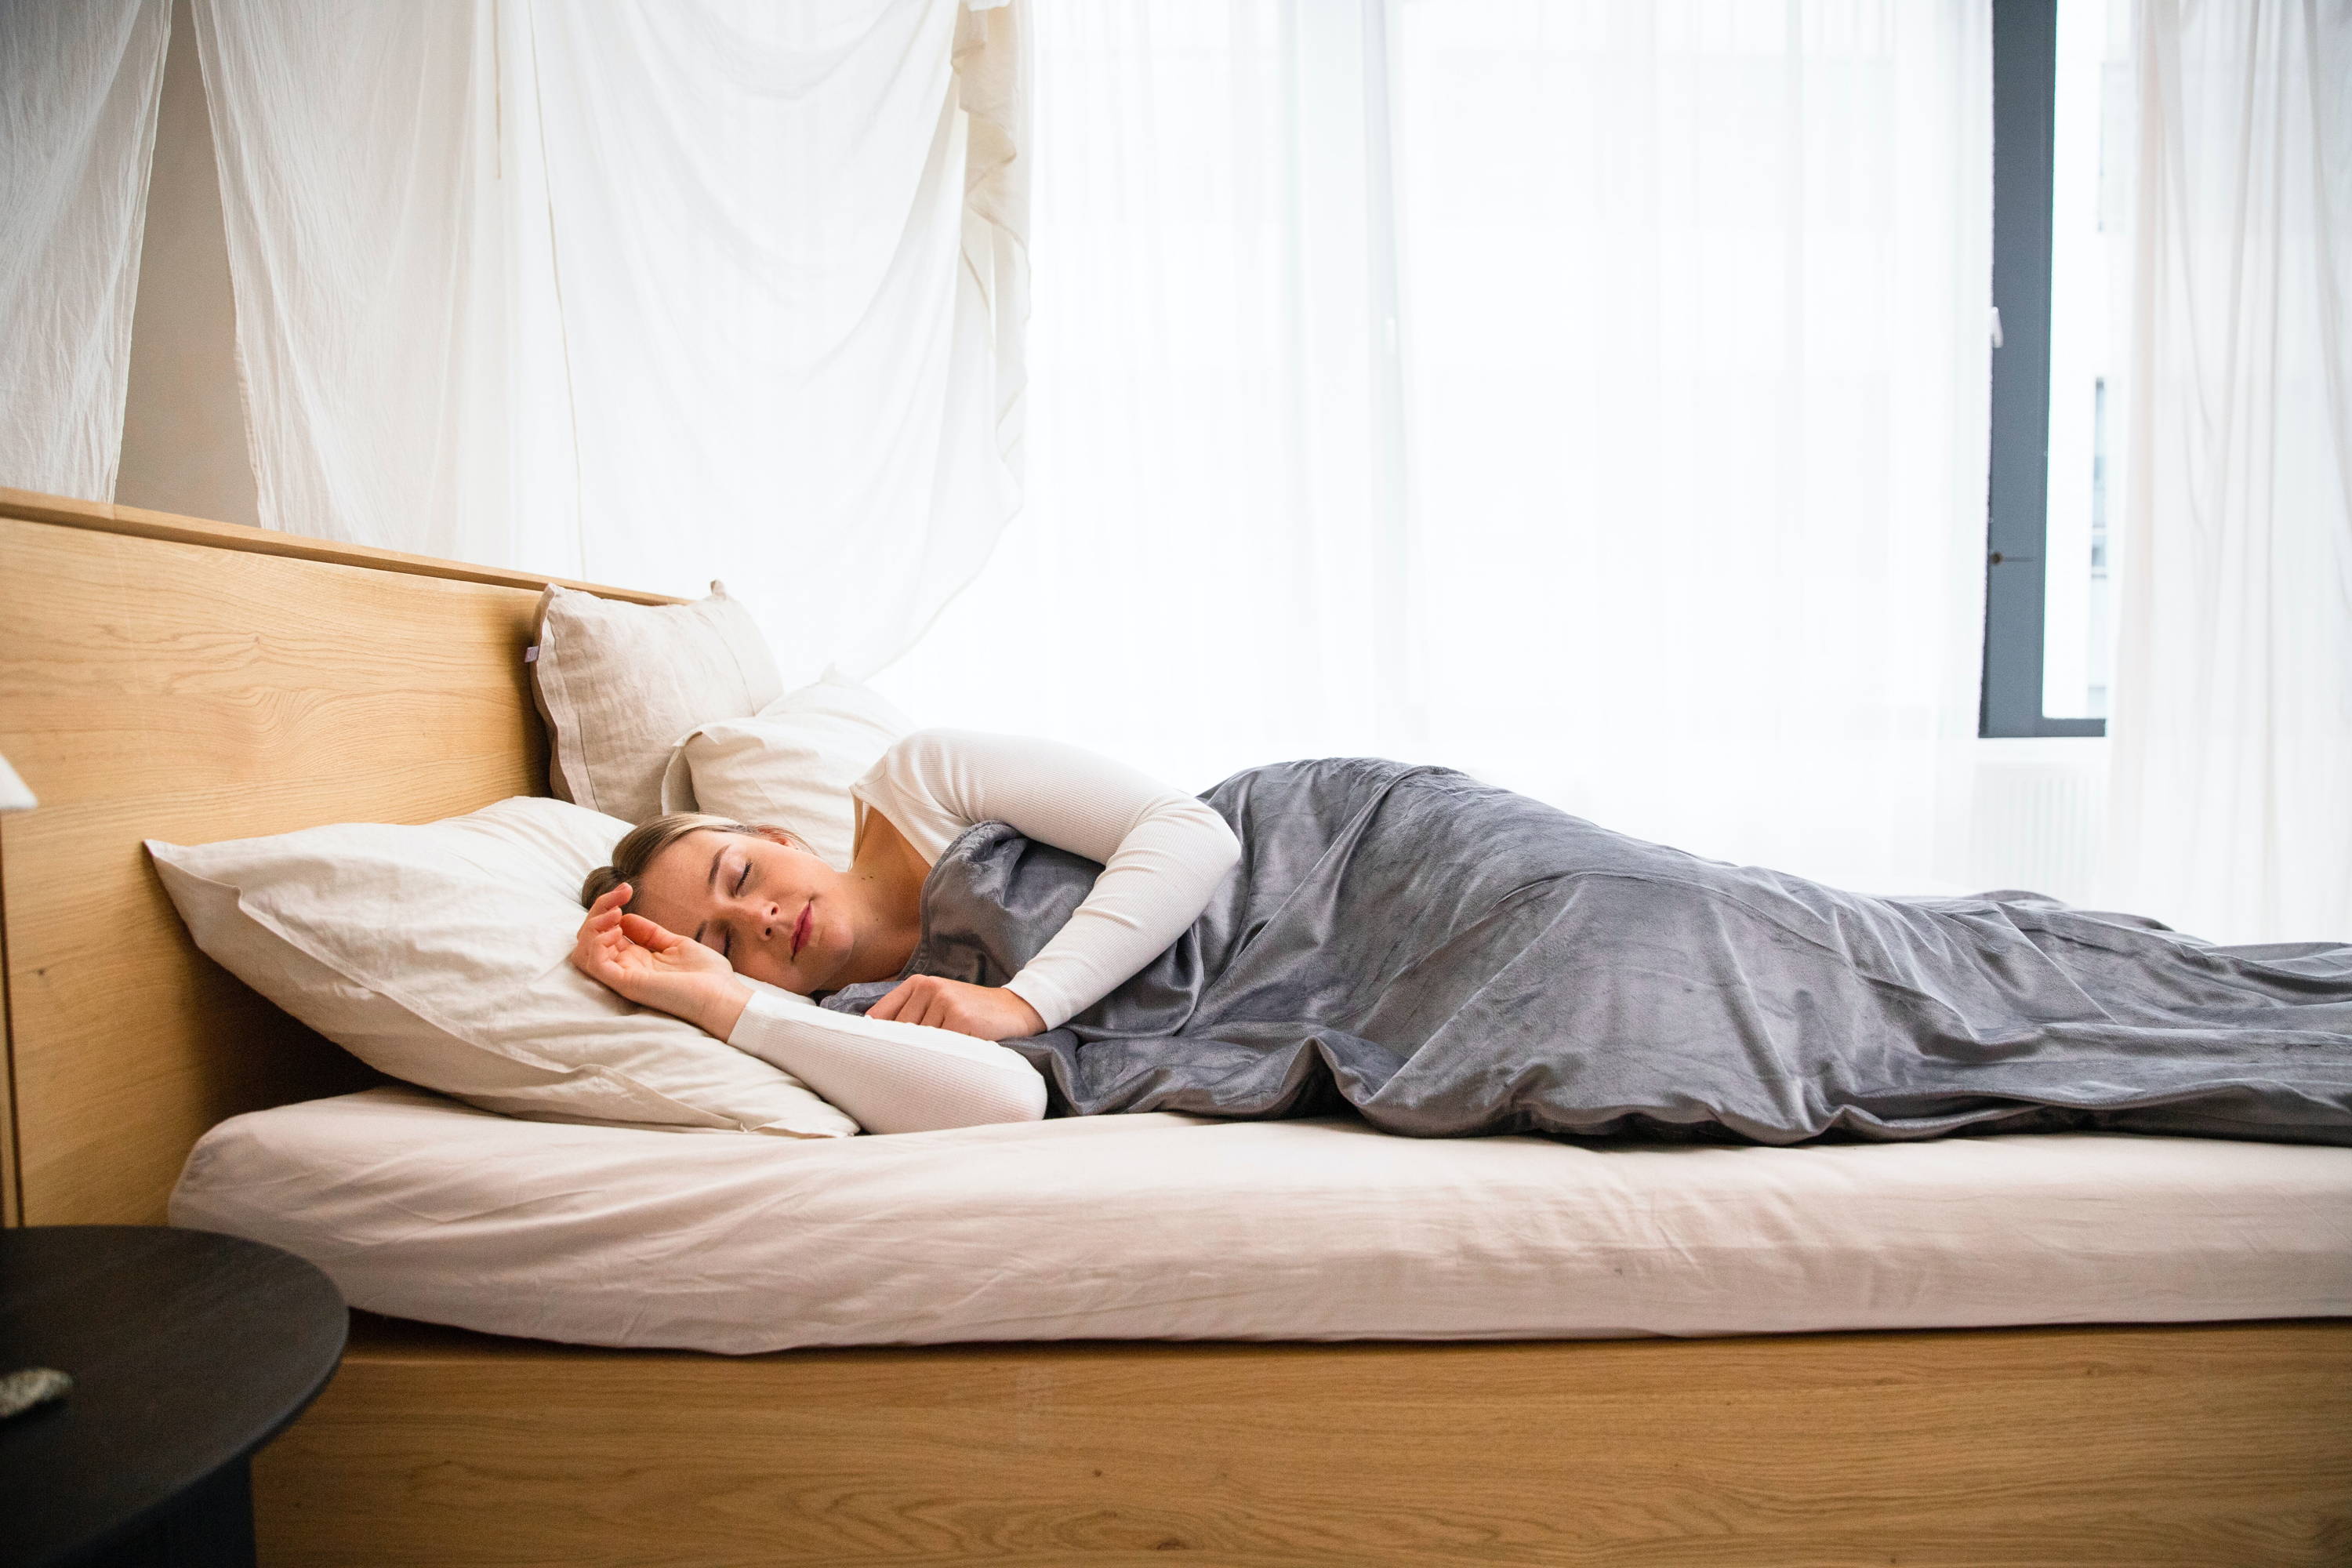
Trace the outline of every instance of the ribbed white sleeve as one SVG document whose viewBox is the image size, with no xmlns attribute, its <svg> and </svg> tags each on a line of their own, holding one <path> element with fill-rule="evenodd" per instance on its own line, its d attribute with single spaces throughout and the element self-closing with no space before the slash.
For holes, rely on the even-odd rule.
<svg viewBox="0 0 2352 1568">
<path fill-rule="evenodd" d="M 1002 1046 L 941 1028 L 824 1012 L 804 999 L 752 980 L 753 994 L 729 1037 L 730 1044 L 803 1079 L 813 1090 L 874 1133 L 910 1132 L 1043 1119 L 1047 1099 L 1045 1080 L 1024 1057 Z"/>
<path fill-rule="evenodd" d="M 1036 739 L 936 729 L 907 736 L 852 786 L 856 799 L 895 823 L 926 861 L 934 862 L 954 838 L 979 822 L 1002 821 L 1029 837 L 1104 864 L 1105 869 L 1066 926 L 1008 984 L 1053 1029 L 1132 976 L 1190 928 L 1239 857 L 1239 844 L 1214 809 L 1137 771 L 1081 749 Z"/>
</svg>

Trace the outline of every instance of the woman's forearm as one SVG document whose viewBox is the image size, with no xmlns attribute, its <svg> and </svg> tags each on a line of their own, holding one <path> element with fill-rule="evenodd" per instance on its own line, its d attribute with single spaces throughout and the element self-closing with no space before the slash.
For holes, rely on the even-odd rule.
<svg viewBox="0 0 2352 1568">
<path fill-rule="evenodd" d="M 1240 857 L 1240 846 L 1223 818 L 1204 803 L 1109 759 L 1047 741 L 958 731 L 926 731 L 901 740 L 858 784 L 863 798 L 878 803 L 933 856 L 969 824 L 1001 820 L 1029 837 L 1098 862 L 1106 868 L 1071 919 L 1004 987 L 1034 1008 L 1046 1027 L 1057 1027 L 1137 973 L 1189 929 Z"/>
<path fill-rule="evenodd" d="M 1239 858 L 1239 844 L 1221 816 L 1198 800 L 1182 797 L 1160 803 L 1123 835 L 1105 858 L 1106 868 L 1069 921 L 1005 987 L 1034 1006 L 1049 1027 L 1058 1026 L 1100 999 L 1161 953 L 1192 926 Z"/>
<path fill-rule="evenodd" d="M 1046 1104 L 1045 1082 L 1023 1057 L 1006 1047 L 946 1030 L 824 1012 L 738 981 L 746 994 L 725 1037 L 729 1043 L 794 1076 L 873 1133 L 909 1132 L 1043 1119 Z"/>
</svg>

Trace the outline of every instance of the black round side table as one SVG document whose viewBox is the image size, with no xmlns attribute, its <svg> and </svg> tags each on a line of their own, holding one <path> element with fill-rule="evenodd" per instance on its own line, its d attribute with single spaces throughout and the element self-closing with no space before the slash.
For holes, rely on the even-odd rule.
<svg viewBox="0 0 2352 1568">
<path fill-rule="evenodd" d="M 0 1421 L 0 1561 L 16 1568 L 224 1568 L 255 1562 L 248 1459 L 302 1411 L 333 1374 L 344 1345 L 349 1316 L 338 1290 L 316 1268 L 279 1249 L 225 1235 L 159 1226 L 38 1226 L 0 1231 L 0 1373 L 41 1365 L 68 1373 L 75 1384 L 67 1398 Z"/>
</svg>

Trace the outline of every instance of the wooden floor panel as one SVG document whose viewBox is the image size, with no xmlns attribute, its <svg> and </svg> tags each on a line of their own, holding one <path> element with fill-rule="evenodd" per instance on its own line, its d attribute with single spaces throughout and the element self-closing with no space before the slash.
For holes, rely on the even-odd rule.
<svg viewBox="0 0 2352 1568">
<path fill-rule="evenodd" d="M 743 1359 L 564 1349 L 426 1331 L 362 1333 L 328 1394 L 256 1468 L 264 1563 L 273 1568 L 367 1564 L 1131 1563 L 1309 1564 L 2312 1564 L 2352 1563 L 2352 1322 L 1482 1345 L 1044 1345 L 799 1352 Z"/>
</svg>

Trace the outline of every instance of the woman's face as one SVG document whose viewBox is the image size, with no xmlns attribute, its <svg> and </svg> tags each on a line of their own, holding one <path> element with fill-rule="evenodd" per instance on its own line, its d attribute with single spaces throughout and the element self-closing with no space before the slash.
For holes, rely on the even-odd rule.
<svg viewBox="0 0 2352 1568">
<path fill-rule="evenodd" d="M 854 913 L 845 878 L 816 856 L 780 838 L 698 828 L 668 846 L 650 861 L 634 886 L 628 910 L 719 952 L 738 973 L 804 994 L 825 989 L 851 955 L 855 935 Z"/>
</svg>

